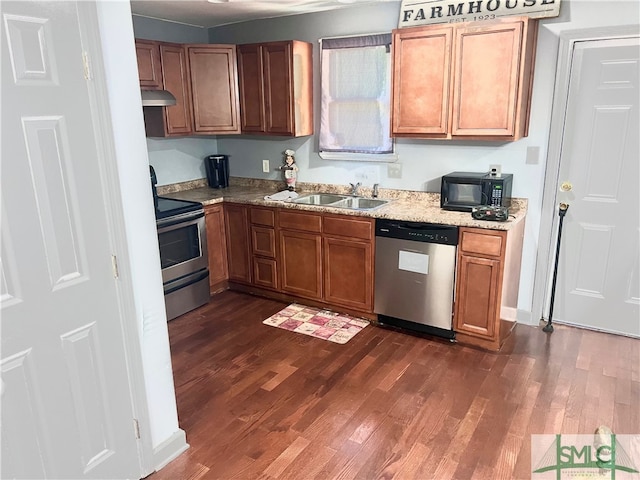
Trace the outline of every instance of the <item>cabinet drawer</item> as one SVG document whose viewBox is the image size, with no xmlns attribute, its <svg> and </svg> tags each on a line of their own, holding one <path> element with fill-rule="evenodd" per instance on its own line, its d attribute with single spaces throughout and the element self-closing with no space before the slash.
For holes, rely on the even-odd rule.
<svg viewBox="0 0 640 480">
<path fill-rule="evenodd" d="M 367 240 L 371 240 L 373 237 L 373 220 L 369 219 L 365 219 L 349 216 L 326 216 L 324 219 L 323 232 L 328 235 L 334 235 Z"/>
<path fill-rule="evenodd" d="M 488 231 L 482 231 L 478 229 L 460 229 L 460 249 L 466 253 L 485 255 L 497 257 L 502 256 L 505 246 L 506 232 Z"/>
<path fill-rule="evenodd" d="M 319 233 L 321 232 L 322 218 L 320 215 L 305 213 L 285 211 L 280 211 L 278 218 L 279 228 L 288 229 Z"/>
<path fill-rule="evenodd" d="M 259 208 L 251 208 L 251 223 L 255 225 L 261 225 L 265 226 L 274 227 L 275 225 L 275 211 L 270 209 Z"/>
<path fill-rule="evenodd" d="M 274 229 L 257 226 L 251 226 L 253 254 L 268 257 L 275 258 L 276 252 L 276 246 L 275 233 Z"/>
<path fill-rule="evenodd" d="M 278 289 L 278 281 L 276 260 L 258 257 L 254 257 L 253 262 L 253 284 L 267 288 Z"/>
</svg>

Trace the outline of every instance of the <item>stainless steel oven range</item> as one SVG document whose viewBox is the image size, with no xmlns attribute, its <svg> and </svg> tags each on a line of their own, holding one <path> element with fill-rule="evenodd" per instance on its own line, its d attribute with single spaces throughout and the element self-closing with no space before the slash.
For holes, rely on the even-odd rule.
<svg viewBox="0 0 640 480">
<path fill-rule="evenodd" d="M 156 217 L 160 255 L 167 319 L 171 320 L 209 301 L 209 275 L 206 233 L 204 211 L 203 206 L 199 203 L 160 197 L 156 197 Z"/>
</svg>

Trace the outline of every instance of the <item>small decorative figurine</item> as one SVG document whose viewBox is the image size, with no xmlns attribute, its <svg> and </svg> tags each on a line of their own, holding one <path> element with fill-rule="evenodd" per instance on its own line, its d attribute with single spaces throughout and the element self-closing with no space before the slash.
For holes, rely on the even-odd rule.
<svg viewBox="0 0 640 480">
<path fill-rule="evenodd" d="M 296 181 L 297 177 L 297 173 L 299 169 L 295 163 L 294 155 L 295 151 L 288 149 L 284 151 L 285 158 L 284 159 L 284 164 L 279 167 L 280 170 L 284 170 L 284 175 L 288 191 L 295 191 Z"/>
</svg>

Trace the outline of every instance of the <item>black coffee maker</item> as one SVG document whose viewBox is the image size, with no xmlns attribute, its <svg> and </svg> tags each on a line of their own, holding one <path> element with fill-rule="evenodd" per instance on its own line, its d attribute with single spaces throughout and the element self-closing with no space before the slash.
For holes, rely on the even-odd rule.
<svg viewBox="0 0 640 480">
<path fill-rule="evenodd" d="M 229 186 L 229 161 L 227 155 L 211 155 L 206 157 L 205 158 L 205 167 L 209 186 L 213 188 L 225 188 Z"/>
<path fill-rule="evenodd" d="M 157 183 L 157 179 L 156 174 L 154 168 L 150 164 L 150 176 L 152 189 L 154 204 L 155 209 L 157 210 L 158 208 L 158 199 L 157 186 L 156 188 Z"/>
</svg>

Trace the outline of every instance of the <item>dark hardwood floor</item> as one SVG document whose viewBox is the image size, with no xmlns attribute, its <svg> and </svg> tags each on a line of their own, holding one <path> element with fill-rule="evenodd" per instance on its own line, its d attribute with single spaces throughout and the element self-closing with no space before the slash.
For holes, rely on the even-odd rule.
<svg viewBox="0 0 640 480">
<path fill-rule="evenodd" d="M 287 305 L 280 302 L 228 291 L 215 296 L 209 304 L 168 323 L 180 424 L 192 448 L 148 479 L 152 480 L 199 479 L 527 479 L 531 478 L 530 459 L 531 433 L 593 433 L 596 427 L 607 424 L 618 434 L 640 434 L 640 340 L 556 325 L 556 331 L 550 337 L 537 328 L 520 325 L 499 354 L 369 325 L 344 346 L 261 324 L 263 320 Z"/>
</svg>

